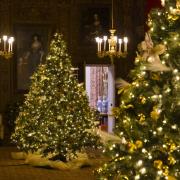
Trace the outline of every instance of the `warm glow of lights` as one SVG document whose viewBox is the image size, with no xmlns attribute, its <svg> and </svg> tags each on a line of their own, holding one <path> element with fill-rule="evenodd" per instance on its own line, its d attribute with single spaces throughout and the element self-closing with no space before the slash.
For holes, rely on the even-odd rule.
<svg viewBox="0 0 180 180">
<path fill-rule="evenodd" d="M 165 0 L 161 0 L 161 5 L 164 6 L 165 6 Z"/>
<path fill-rule="evenodd" d="M 178 69 L 174 69 L 173 72 L 174 74 L 178 73 Z"/>
<path fill-rule="evenodd" d="M 1 41 L 1 40 L 0 38 L 0 43 L 2 43 L 2 45 L 1 48 L 0 52 L 0 56 L 5 57 L 3 58 L 8 59 L 12 57 L 13 53 L 13 49 L 14 37 L 8 37 L 7 35 L 3 35 L 2 40 L 4 41 L 2 42 Z"/>
<path fill-rule="evenodd" d="M 110 30 L 109 29 L 110 35 L 108 39 L 108 36 L 103 36 L 103 38 L 97 37 L 96 36 L 97 49 L 97 53 L 98 57 L 102 58 L 106 56 L 110 57 L 112 64 L 113 62 L 113 58 L 115 57 L 119 58 L 122 57 L 126 57 L 128 49 L 127 51 L 128 38 L 126 37 L 119 38 L 115 35 L 116 31 L 116 29 L 114 29 L 114 25 L 113 12 L 114 10 L 113 3 L 114 5 L 113 0 L 112 1 L 112 17 L 111 22 L 112 20 L 112 26 Z M 102 39 L 101 41 L 100 43 L 100 39 Z M 103 49 L 102 47 L 103 45 Z"/>
<path fill-rule="evenodd" d="M 139 167 L 142 166 L 143 162 L 142 160 L 139 160 L 136 165 Z"/>
<path fill-rule="evenodd" d="M 140 179 L 140 175 L 136 175 L 135 178 L 135 180 L 139 180 Z"/>
<path fill-rule="evenodd" d="M 140 168 L 140 173 L 143 174 L 147 173 L 146 172 L 146 168 L 142 168 L 141 170 Z"/>
</svg>

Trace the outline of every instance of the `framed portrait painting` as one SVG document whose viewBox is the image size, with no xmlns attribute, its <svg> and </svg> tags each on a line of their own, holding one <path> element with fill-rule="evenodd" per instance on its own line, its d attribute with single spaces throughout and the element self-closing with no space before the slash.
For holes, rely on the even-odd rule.
<svg viewBox="0 0 180 180">
<path fill-rule="evenodd" d="M 39 64 L 44 63 L 46 56 L 48 48 L 49 41 L 50 35 L 50 28 L 46 26 L 36 25 L 19 25 L 15 27 L 16 44 L 17 42 L 16 48 L 16 52 L 17 80 L 17 89 L 20 90 L 26 90 L 29 88 L 30 82 L 30 78 L 36 70 Z"/>
<path fill-rule="evenodd" d="M 110 11 L 109 6 L 99 7 L 98 5 L 94 6 L 90 5 L 90 6 L 81 7 L 81 11 L 80 9 L 81 15 L 81 23 L 80 30 L 81 40 L 80 42 L 91 45 L 93 45 L 95 41 L 95 37 L 99 36 L 103 36 L 104 34 L 108 34 L 108 31 L 110 27 Z"/>
</svg>

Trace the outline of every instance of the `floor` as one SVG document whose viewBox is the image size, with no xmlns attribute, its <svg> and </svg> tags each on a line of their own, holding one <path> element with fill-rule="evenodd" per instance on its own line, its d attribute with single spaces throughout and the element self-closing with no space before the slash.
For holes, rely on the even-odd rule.
<svg viewBox="0 0 180 180">
<path fill-rule="evenodd" d="M 98 163 L 92 167 L 88 167 L 76 170 L 67 171 L 63 171 L 52 169 L 33 167 L 29 165 L 24 164 L 24 160 L 13 160 L 10 155 L 12 151 L 13 152 L 17 150 L 13 147 L 8 147 L 0 146 L 0 180 L 94 180 L 96 179 L 93 174 L 93 170 L 97 168 L 103 162 L 99 162 L 102 160 L 100 159 L 96 159 L 96 163 L 97 161 Z"/>
</svg>

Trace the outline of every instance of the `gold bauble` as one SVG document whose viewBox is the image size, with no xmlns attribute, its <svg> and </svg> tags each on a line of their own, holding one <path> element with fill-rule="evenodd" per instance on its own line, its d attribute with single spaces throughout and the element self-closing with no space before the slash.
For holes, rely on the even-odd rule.
<svg viewBox="0 0 180 180">
<path fill-rule="evenodd" d="M 142 104 L 145 104 L 146 102 L 146 98 L 144 96 L 140 96 L 139 98 Z"/>
<path fill-rule="evenodd" d="M 141 113 L 142 114 L 137 115 L 140 117 L 139 122 L 142 123 L 145 121 L 145 115 Z"/>
<path fill-rule="evenodd" d="M 176 144 L 174 143 L 173 142 L 170 146 L 170 152 L 173 152 L 176 148 Z"/>
<path fill-rule="evenodd" d="M 133 108 L 135 107 L 131 104 L 128 105 L 123 107 L 126 109 Z"/>
<path fill-rule="evenodd" d="M 160 76 L 158 74 L 152 73 L 151 78 L 151 79 L 159 81 L 160 80 Z"/>
<path fill-rule="evenodd" d="M 179 17 L 177 15 L 169 14 L 168 16 L 168 20 L 173 20 L 174 21 L 178 19 Z"/>
<path fill-rule="evenodd" d="M 168 176 L 169 172 L 169 167 L 167 166 L 163 166 L 163 174 L 166 176 Z"/>
<path fill-rule="evenodd" d="M 173 156 L 170 155 L 168 158 L 169 163 L 170 165 L 174 165 L 176 162 L 176 161 Z"/>
<path fill-rule="evenodd" d="M 131 153 L 133 153 L 137 148 L 135 144 L 133 143 L 128 143 L 128 148 L 129 148 L 128 152 Z"/>
<path fill-rule="evenodd" d="M 173 142 L 170 147 L 170 151 L 174 151 L 176 148 L 176 146 Z"/>
<path fill-rule="evenodd" d="M 136 144 L 132 143 L 128 143 L 128 152 L 131 153 L 132 153 L 139 148 L 141 148 L 143 145 L 142 141 L 138 140 L 134 143 Z"/>
<path fill-rule="evenodd" d="M 141 148 L 143 145 L 142 141 L 138 140 L 135 142 L 135 144 L 137 148 Z"/>
<path fill-rule="evenodd" d="M 157 110 L 153 110 L 150 114 L 151 118 L 156 121 L 157 119 L 158 121 L 159 116 L 159 112 L 158 114 Z"/>
<path fill-rule="evenodd" d="M 163 164 L 164 163 L 160 160 L 155 160 L 154 163 L 154 167 L 158 169 L 161 169 Z"/>
</svg>

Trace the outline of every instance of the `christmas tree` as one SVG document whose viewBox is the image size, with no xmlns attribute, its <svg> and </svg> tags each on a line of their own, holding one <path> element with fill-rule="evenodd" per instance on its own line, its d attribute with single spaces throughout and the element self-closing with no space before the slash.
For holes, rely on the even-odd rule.
<svg viewBox="0 0 180 180">
<path fill-rule="evenodd" d="M 70 56 L 67 54 L 66 45 L 62 39 L 62 35 L 56 33 L 50 45 L 49 53 L 46 59 L 46 63 L 39 66 L 37 72 L 35 72 L 31 78 L 32 83 L 29 92 L 26 96 L 24 104 L 21 108 L 18 118 L 16 120 L 16 125 L 14 134 L 12 135 L 13 143 L 14 141 L 19 149 L 25 152 L 38 152 L 43 155 L 53 154 L 52 158 L 57 159 L 66 160 L 69 154 L 74 155 L 87 147 L 97 147 L 99 140 L 97 136 L 90 133 L 87 130 L 95 128 L 96 113 L 90 108 L 86 94 L 82 84 L 79 84 L 73 73 Z"/>
<path fill-rule="evenodd" d="M 156 9 L 151 12 L 148 24 L 150 28 L 149 32 L 146 35 L 145 40 L 139 46 L 139 52 L 136 57 L 134 70 L 131 71 L 132 83 L 128 83 L 122 80 L 120 91 L 119 89 L 120 99 L 119 107 L 114 108 L 114 114 L 116 118 L 115 134 L 121 138 L 121 142 L 108 144 L 104 151 L 110 156 L 110 161 L 96 171 L 99 179 L 138 180 L 158 180 L 163 179 L 174 180 L 179 179 L 180 175 L 180 137 L 179 139 L 180 131 L 180 81 L 179 83 L 180 75 L 179 71 L 180 67 L 180 54 L 179 56 L 180 38 L 180 1 L 172 0 L 162 1 L 163 9 Z"/>
</svg>

